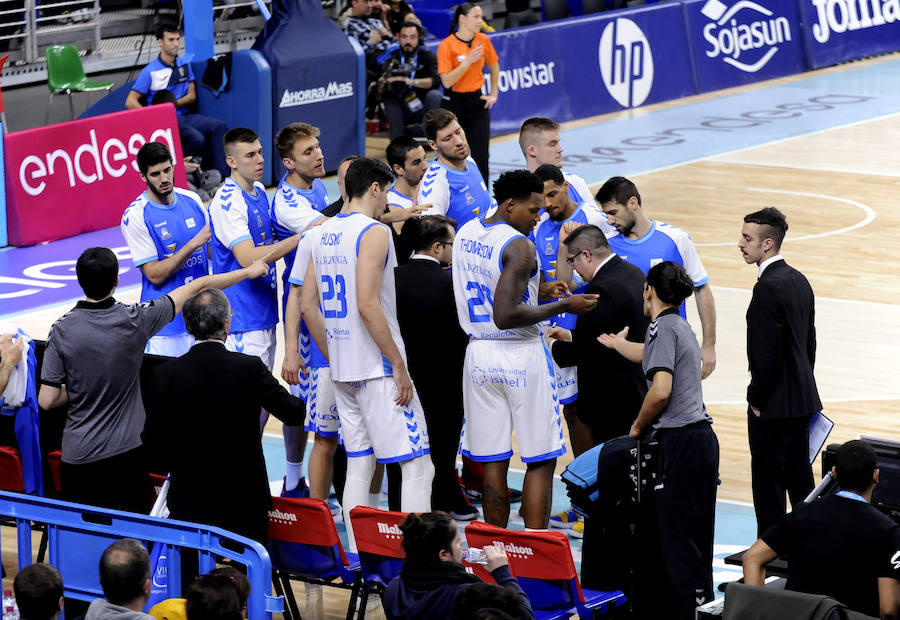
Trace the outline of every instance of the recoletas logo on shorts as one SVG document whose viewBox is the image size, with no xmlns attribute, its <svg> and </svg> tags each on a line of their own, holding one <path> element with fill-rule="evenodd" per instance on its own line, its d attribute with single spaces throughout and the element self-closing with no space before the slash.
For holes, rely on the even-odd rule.
<svg viewBox="0 0 900 620">
<path fill-rule="evenodd" d="M 636 23 L 626 18 L 616 18 L 605 27 L 600 39 L 598 55 L 602 79 L 610 95 L 621 105 L 625 107 L 639 106 L 646 100 L 652 88 L 654 73 L 654 67 L 651 49 L 647 38 Z"/>
<path fill-rule="evenodd" d="M 719 0 L 707 0 L 700 12 L 712 22 L 703 27 L 703 36 L 709 47 L 704 51 L 709 58 L 720 58 L 724 62 L 744 72 L 755 73 L 764 67 L 779 50 L 779 44 L 791 41 L 790 25 L 787 18 L 775 16 L 773 11 L 752 1 L 741 0 L 729 7 Z"/>
</svg>

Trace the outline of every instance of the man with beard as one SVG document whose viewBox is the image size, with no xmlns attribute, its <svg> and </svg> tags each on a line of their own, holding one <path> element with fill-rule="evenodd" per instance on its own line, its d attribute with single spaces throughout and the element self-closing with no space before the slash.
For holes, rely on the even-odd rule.
<svg viewBox="0 0 900 620">
<path fill-rule="evenodd" d="M 548 163 L 538 167 L 534 172 L 543 184 L 543 208 L 548 217 L 536 229 L 534 236 L 544 282 L 564 282 L 569 290 L 575 290 L 586 283 L 572 280 L 576 273 L 566 261 L 567 249 L 560 241 L 562 228 L 568 224 L 571 230 L 580 225 L 590 224 L 599 227 L 605 234 L 612 231 L 602 212 L 589 202 L 577 203 L 571 197 L 571 186 L 558 166 Z M 591 429 L 576 414 L 576 401 L 578 397 L 577 371 L 575 366 L 561 368 L 554 363 L 559 397 L 568 429 L 573 452 L 575 457 L 594 446 Z M 573 536 L 580 537 L 584 527 L 571 505 L 566 511 L 552 515 L 550 521 L 553 527 L 572 530 Z M 569 313 L 562 313 L 549 318 L 551 327 L 558 327 L 568 330 L 574 329 L 576 317 Z M 602 436 L 602 440 L 612 438 Z"/>
<path fill-rule="evenodd" d="M 383 64 L 385 75 L 383 102 L 391 139 L 404 134 L 406 125 L 420 122 L 427 111 L 440 107 L 442 94 L 437 73 L 437 61 L 435 55 L 430 51 L 421 47 L 424 32 L 421 26 L 413 22 L 404 22 L 400 30 L 398 38 L 400 49 L 393 51 L 387 58 Z"/>
<path fill-rule="evenodd" d="M 439 107 L 426 113 L 422 123 L 430 147 L 439 154 L 431 164 L 418 188 L 418 202 L 433 205 L 424 215 L 446 215 L 457 222 L 457 230 L 469 221 L 476 218 L 483 219 L 489 210 L 495 206 L 478 166 L 470 156 L 470 151 L 465 132 L 452 112 Z"/>
<path fill-rule="evenodd" d="M 158 142 L 148 142 L 139 150 L 136 157 L 141 177 L 148 189 L 135 199 L 122 216 L 121 229 L 134 263 L 142 272 L 141 302 L 156 299 L 193 280 L 209 274 L 206 246 L 211 237 L 206 212 L 198 195 L 190 191 L 174 187 L 174 171 L 171 153 L 166 146 Z M 194 340 L 187 332 L 180 314 L 147 342 L 145 353 L 178 357 L 190 348 Z"/>
<path fill-rule="evenodd" d="M 612 177 L 604 183 L 594 198 L 606 214 L 609 224 L 619 232 L 608 239 L 611 249 L 623 259 L 637 266 L 646 274 L 650 268 L 660 262 L 669 261 L 682 265 L 694 283 L 697 308 L 702 327 L 701 362 L 701 376 L 704 380 L 714 371 L 716 363 L 715 342 L 716 313 L 714 300 L 709 284 L 709 277 L 700 260 L 690 236 L 682 229 L 650 219 L 642 208 L 640 195 L 634 183 L 623 177 Z M 680 307 L 680 316 L 686 319 L 686 308 L 683 302 Z"/>
<path fill-rule="evenodd" d="M 390 216 L 381 218 L 382 222 L 392 222 L 396 233 L 399 234 L 403 223 L 408 219 L 418 217 L 422 211 L 430 207 L 430 204 L 422 205 L 417 204 L 417 196 L 419 184 L 428 168 L 424 148 L 412 138 L 407 136 L 399 136 L 391 141 L 386 150 L 386 156 L 387 162 L 396 176 L 393 184 L 388 193 L 388 201 L 387 206 Z"/>
</svg>

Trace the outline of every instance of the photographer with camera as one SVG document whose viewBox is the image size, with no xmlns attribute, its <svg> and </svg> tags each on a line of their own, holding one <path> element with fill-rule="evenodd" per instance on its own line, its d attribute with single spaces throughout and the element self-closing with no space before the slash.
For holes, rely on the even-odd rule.
<svg viewBox="0 0 900 620">
<path fill-rule="evenodd" d="M 383 64 L 383 94 L 382 99 L 391 139 L 406 134 L 405 126 L 409 124 L 419 124 L 427 110 L 440 107 L 442 94 L 438 86 L 437 61 L 435 55 L 430 51 L 421 47 L 424 39 L 424 31 L 420 25 L 408 21 L 403 23 L 398 38 L 400 48 L 391 53 Z"/>
</svg>

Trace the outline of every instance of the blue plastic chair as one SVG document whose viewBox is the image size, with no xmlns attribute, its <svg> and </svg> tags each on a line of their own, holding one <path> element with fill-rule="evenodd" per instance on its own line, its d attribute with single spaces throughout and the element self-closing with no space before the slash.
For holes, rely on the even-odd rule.
<svg viewBox="0 0 900 620">
<path fill-rule="evenodd" d="M 402 546 L 402 534 L 398 526 L 405 521 L 408 513 L 382 510 L 364 506 L 357 506 L 349 512 L 360 561 L 360 566 L 365 585 L 360 606 L 360 619 L 364 617 L 365 606 L 370 592 L 381 594 L 393 578 L 400 574 L 405 558 L 405 552 Z"/>
<path fill-rule="evenodd" d="M 290 584 L 291 580 L 352 590 L 347 613 L 347 620 L 353 617 L 355 602 L 363 581 L 358 558 L 352 554 L 345 554 L 329 507 L 325 501 L 313 498 L 289 498 L 273 497 L 273 510 L 269 512 L 268 534 L 269 538 L 269 552 L 273 567 L 273 581 L 277 593 L 285 596 L 289 613 L 284 614 L 295 620 L 300 620 L 300 613 Z"/>
</svg>

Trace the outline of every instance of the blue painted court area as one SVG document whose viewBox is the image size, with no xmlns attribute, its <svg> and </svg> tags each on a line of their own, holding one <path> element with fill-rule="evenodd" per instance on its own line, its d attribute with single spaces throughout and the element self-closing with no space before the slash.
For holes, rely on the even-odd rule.
<svg viewBox="0 0 900 620">
<path fill-rule="evenodd" d="M 701 102 L 636 115 L 632 118 L 611 120 L 580 128 L 563 131 L 561 136 L 564 149 L 563 159 L 565 170 L 580 175 L 590 184 L 601 183 L 611 176 L 632 175 L 686 163 L 728 152 L 769 143 L 897 113 L 900 108 L 900 61 L 892 61 L 798 81 L 786 86 L 775 86 Z M 509 141 L 491 147 L 491 171 L 494 178 L 505 169 L 518 168 L 525 163 L 517 141 Z"/>
</svg>

